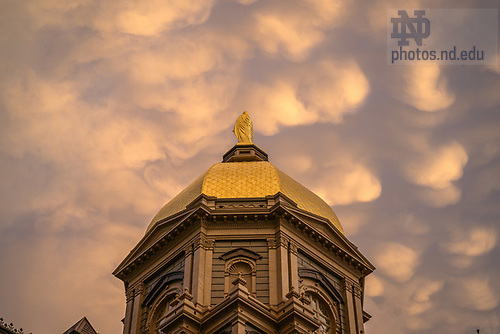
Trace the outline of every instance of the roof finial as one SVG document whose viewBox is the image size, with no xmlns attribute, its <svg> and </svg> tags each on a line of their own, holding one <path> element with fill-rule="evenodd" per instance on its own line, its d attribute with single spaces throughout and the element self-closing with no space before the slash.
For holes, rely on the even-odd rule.
<svg viewBox="0 0 500 334">
<path fill-rule="evenodd" d="M 245 111 L 237 118 L 233 131 L 238 140 L 238 143 L 253 143 L 253 127 L 252 122 L 249 115 L 247 111 Z"/>
</svg>

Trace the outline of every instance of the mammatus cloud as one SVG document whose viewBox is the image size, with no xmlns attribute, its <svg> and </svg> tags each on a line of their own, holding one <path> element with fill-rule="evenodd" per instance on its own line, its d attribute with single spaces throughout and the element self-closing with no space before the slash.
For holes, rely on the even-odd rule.
<svg viewBox="0 0 500 334">
<path fill-rule="evenodd" d="M 468 158 L 467 154 L 462 146 L 455 142 L 438 148 L 427 150 L 418 161 L 408 165 L 406 169 L 406 173 L 410 181 L 420 185 L 429 187 L 433 189 L 444 189 L 450 187 L 453 181 L 460 179 L 463 174 L 463 168 L 467 162 Z"/>
<path fill-rule="evenodd" d="M 482 333 L 496 333 L 500 325 L 498 271 L 494 263 L 498 249 L 497 206 L 498 180 L 498 68 L 419 66 L 390 67 L 385 64 L 386 8 L 422 8 L 421 2 L 383 1 L 366 2 L 324 1 L 152 1 L 36 0 L 0 2 L 0 69 L 0 152 L 1 184 L 0 261 L 4 276 L 0 274 L 0 315 L 30 331 L 61 333 L 85 314 L 101 333 L 121 332 L 124 307 L 123 286 L 110 273 L 139 239 L 156 211 L 222 155 L 235 142 L 230 130 L 238 114 L 249 109 L 255 126 L 257 144 L 269 153 L 276 166 L 322 196 L 338 213 L 348 236 L 379 269 L 367 279 L 366 310 L 374 316 L 367 324 L 367 333 L 473 333 L 480 323 Z"/>
<path fill-rule="evenodd" d="M 461 199 L 461 191 L 453 182 L 459 180 L 463 174 L 463 169 L 468 160 L 468 156 L 463 146 L 455 142 L 451 142 L 440 147 L 434 148 L 428 147 L 428 144 L 421 145 L 426 149 L 419 148 L 421 153 L 412 160 L 407 161 L 404 171 L 406 178 L 410 181 L 425 188 L 421 189 L 420 193 L 426 203 L 432 206 L 440 207 L 456 203 Z"/>
<path fill-rule="evenodd" d="M 455 99 L 452 93 L 447 90 L 447 86 L 446 79 L 441 75 L 441 71 L 439 65 L 431 65 L 429 66 L 411 66 L 405 78 L 407 83 L 406 90 L 406 96 L 411 105 L 422 111 L 432 112 L 447 108 L 453 103 Z"/>
<path fill-rule="evenodd" d="M 276 134 L 281 126 L 309 125 L 318 122 L 340 123 L 344 115 L 353 112 L 363 103 L 370 89 L 367 78 L 356 63 L 352 61 L 340 62 L 330 60 L 311 64 L 294 66 L 285 72 L 277 73 L 277 78 L 264 83 L 252 83 L 246 93 L 244 99 L 245 103 L 252 110 L 262 125 L 261 132 L 267 135 Z M 268 113 L 267 110 L 273 110 L 273 113 Z"/>
<path fill-rule="evenodd" d="M 373 297 L 381 296 L 384 292 L 384 285 L 382 280 L 375 274 L 370 274 L 366 279 L 365 292 L 368 296 Z"/>
<path fill-rule="evenodd" d="M 193 1 L 188 4 L 181 1 L 172 1 L 168 3 L 156 0 L 145 3 L 137 0 L 127 0 L 119 2 L 107 1 L 96 2 L 85 0 L 73 0 L 61 2 L 52 0 L 42 2 L 32 1 L 25 3 L 26 8 L 35 19 L 37 26 L 56 25 L 63 27 L 80 26 L 84 25 L 106 33 L 121 33 L 146 37 L 157 35 L 169 30 L 182 28 L 192 25 L 197 25 L 203 22 L 208 18 L 213 2 L 202 0 Z"/>
<path fill-rule="evenodd" d="M 187 26 L 200 24 L 208 19 L 213 2 L 211 1 L 199 0 L 188 3 L 181 1 L 172 1 L 167 3 L 159 0 L 145 2 L 139 1 L 129 1 L 124 5 L 119 3 L 120 10 L 115 18 L 114 26 L 121 32 L 137 35 L 149 36 L 158 34 L 166 30 L 182 28 Z"/>
<path fill-rule="evenodd" d="M 408 314 L 411 316 L 415 315 L 420 314 L 432 308 L 433 304 L 431 300 L 432 295 L 433 295 L 442 289 L 444 285 L 444 280 L 429 280 L 419 284 L 411 299 L 411 303 L 407 306 Z"/>
<path fill-rule="evenodd" d="M 339 153 L 333 157 L 327 156 L 320 160 L 314 160 L 310 152 L 303 151 L 298 147 L 294 147 L 291 144 L 289 150 L 295 150 L 294 154 L 284 153 L 274 156 L 277 166 L 291 176 L 298 180 L 312 190 L 325 201 L 334 207 L 341 205 L 345 205 L 362 202 L 361 203 L 374 201 L 380 196 L 382 189 L 380 181 L 375 172 L 371 170 L 368 163 L 362 163 L 353 152 L 345 152 Z M 350 214 L 350 220 L 352 223 L 352 234 L 360 226 L 365 219 L 363 211 Z M 335 140 L 331 140 L 332 146 L 335 146 Z"/>
<path fill-rule="evenodd" d="M 452 236 L 453 241 L 445 242 L 440 246 L 448 253 L 453 254 L 471 256 L 479 256 L 490 252 L 496 245 L 497 237 L 495 229 L 484 227 L 474 227 L 467 231 L 460 231 L 454 230 Z"/>
<path fill-rule="evenodd" d="M 456 283 L 455 294 L 456 301 L 462 306 L 469 309 L 481 311 L 490 310 L 498 306 L 499 300 L 498 293 L 493 290 L 491 283 L 491 279 L 488 277 L 472 277 L 458 282 Z"/>
<path fill-rule="evenodd" d="M 374 200 L 380 196 L 381 192 L 381 185 L 377 177 L 367 168 L 360 164 L 343 162 L 345 164 L 336 165 L 326 168 L 322 179 L 314 187 L 315 192 L 325 200 L 333 205 L 344 205 L 356 202 L 369 202 Z"/>
<path fill-rule="evenodd" d="M 307 57 L 313 48 L 323 41 L 325 37 L 325 30 L 342 23 L 342 15 L 345 11 L 344 4 L 340 1 L 299 1 L 286 4 L 287 8 L 285 11 L 280 2 L 270 3 L 266 3 L 260 11 L 253 13 L 254 25 L 255 30 L 252 36 L 255 42 L 261 49 L 270 54 L 276 56 L 281 55 L 293 61 L 304 61 Z"/>
<path fill-rule="evenodd" d="M 397 282 L 403 283 L 409 280 L 414 274 L 415 270 L 419 263 L 419 256 L 417 252 L 411 248 L 397 243 L 386 243 L 377 254 L 375 258 L 375 264 L 385 276 L 392 279 Z"/>
</svg>

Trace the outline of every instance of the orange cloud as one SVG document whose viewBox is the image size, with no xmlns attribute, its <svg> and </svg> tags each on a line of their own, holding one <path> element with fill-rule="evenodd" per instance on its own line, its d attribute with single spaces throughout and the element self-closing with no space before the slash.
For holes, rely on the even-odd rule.
<svg viewBox="0 0 500 334">
<path fill-rule="evenodd" d="M 251 37 L 260 48 L 269 53 L 275 55 L 280 55 L 295 61 L 304 61 L 313 47 L 319 44 L 323 40 L 325 36 L 323 31 L 327 28 L 340 24 L 342 19 L 343 5 L 340 1 L 300 1 L 302 2 L 287 3 L 287 11 L 280 6 L 270 3 L 262 10 L 254 14 L 254 31 Z"/>
<path fill-rule="evenodd" d="M 250 84 L 243 99 L 244 103 L 254 113 L 261 124 L 260 131 L 268 135 L 276 134 L 282 126 L 308 125 L 319 122 L 341 123 L 343 115 L 351 113 L 363 103 L 369 91 L 369 83 L 358 65 L 352 61 L 341 62 L 327 61 L 301 66 L 284 73 L 276 73 L 277 78 L 265 83 L 256 83 Z"/>
<path fill-rule="evenodd" d="M 491 285 L 489 277 L 472 277 L 458 282 L 455 292 L 458 303 L 464 307 L 474 310 L 484 311 L 493 309 L 498 306 L 499 302 L 498 294 L 494 290 Z"/>
<path fill-rule="evenodd" d="M 496 231 L 490 228 L 482 227 L 473 227 L 469 232 L 461 232 L 454 230 L 455 234 L 452 241 L 442 243 L 441 245 L 443 249 L 449 253 L 454 254 L 470 256 L 477 256 L 485 254 L 491 251 L 496 246 L 497 238 Z"/>
<path fill-rule="evenodd" d="M 355 202 L 369 202 L 374 200 L 380 196 L 382 187 L 379 180 L 372 172 L 361 164 L 344 162 L 343 164 L 336 165 L 326 169 L 323 174 L 320 182 L 318 181 L 313 190 L 326 201 L 334 205 L 343 205 Z"/>
<path fill-rule="evenodd" d="M 463 146 L 455 142 L 450 143 L 437 148 L 430 148 L 428 144 L 424 142 L 417 145 L 417 151 L 422 152 L 402 165 L 403 171 L 407 179 L 416 184 L 427 187 L 419 190 L 418 194 L 428 205 L 436 207 L 442 207 L 456 203 L 461 199 L 461 191 L 453 182 L 458 180 L 462 177 L 464 168 L 468 160 L 468 156 Z"/>
<path fill-rule="evenodd" d="M 376 260 L 375 265 L 387 276 L 398 282 L 403 283 L 408 281 L 414 274 L 419 262 L 419 256 L 417 252 L 411 248 L 397 243 L 386 243 L 375 257 Z"/>
<path fill-rule="evenodd" d="M 406 89 L 406 97 L 409 103 L 418 109 L 424 111 L 431 112 L 447 108 L 455 101 L 453 94 L 447 91 L 447 86 L 446 81 L 441 75 L 440 77 L 441 72 L 438 65 L 429 65 L 427 66 L 411 66 L 406 76 L 406 80 L 407 84 Z"/>
</svg>

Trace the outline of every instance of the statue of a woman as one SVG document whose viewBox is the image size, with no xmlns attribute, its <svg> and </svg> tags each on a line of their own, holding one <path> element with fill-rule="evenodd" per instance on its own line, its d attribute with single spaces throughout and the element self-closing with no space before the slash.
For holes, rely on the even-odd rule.
<svg viewBox="0 0 500 334">
<path fill-rule="evenodd" d="M 252 122 L 247 111 L 245 111 L 237 118 L 233 131 L 237 138 L 239 143 L 253 143 L 253 127 Z"/>
</svg>

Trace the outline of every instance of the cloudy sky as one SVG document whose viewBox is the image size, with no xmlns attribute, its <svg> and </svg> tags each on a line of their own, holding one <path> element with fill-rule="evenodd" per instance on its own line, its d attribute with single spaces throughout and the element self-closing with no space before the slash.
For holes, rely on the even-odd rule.
<svg viewBox="0 0 500 334">
<path fill-rule="evenodd" d="M 457 66 L 453 65 L 391 66 L 386 62 L 387 10 L 391 8 L 499 8 L 497 1 L 298 0 L 294 1 L 76 0 L 4 0 L 0 2 L 0 317 L 34 334 L 61 333 L 85 315 L 100 333 L 121 333 L 125 302 L 123 284 L 110 273 L 142 236 L 151 219 L 164 204 L 221 157 L 236 141 L 230 129 L 241 112 L 248 109 L 253 120 L 256 144 L 266 150 L 273 164 L 323 197 L 336 211 L 347 235 L 378 269 L 367 279 L 365 309 L 374 316 L 366 326 L 367 333 L 435 333 L 492 334 L 500 332 L 500 223 L 500 70 L 498 66 Z"/>
</svg>

